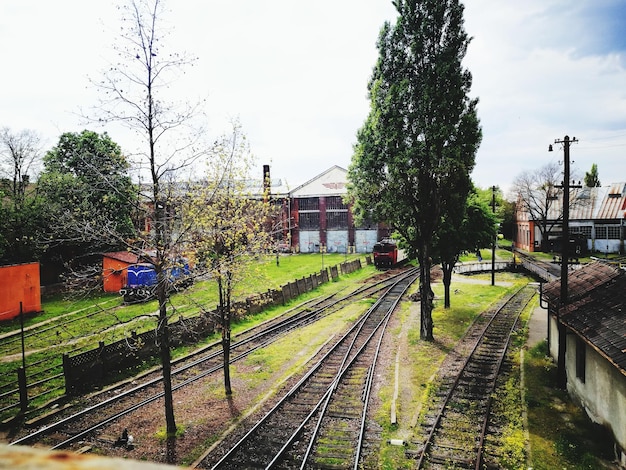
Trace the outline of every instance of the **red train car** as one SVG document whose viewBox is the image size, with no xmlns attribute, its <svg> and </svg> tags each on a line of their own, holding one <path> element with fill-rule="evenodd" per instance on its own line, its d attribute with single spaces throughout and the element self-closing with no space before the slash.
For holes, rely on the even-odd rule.
<svg viewBox="0 0 626 470">
<path fill-rule="evenodd" d="M 374 264 L 377 269 L 393 267 L 398 261 L 398 249 L 394 240 L 386 238 L 374 244 L 373 249 Z"/>
</svg>

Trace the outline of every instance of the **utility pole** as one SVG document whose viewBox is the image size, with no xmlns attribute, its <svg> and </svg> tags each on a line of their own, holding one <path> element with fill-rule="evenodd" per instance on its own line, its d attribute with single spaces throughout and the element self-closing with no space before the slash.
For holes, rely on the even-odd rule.
<svg viewBox="0 0 626 470">
<path fill-rule="evenodd" d="M 496 233 L 492 245 L 492 255 L 491 278 L 491 285 L 494 286 L 495 284 L 495 254 L 496 242 L 498 234 L 496 229 Z M 492 211 L 495 215 L 496 209 L 496 202 L 495 198 L 496 192 L 496 187 L 495 184 L 492 188 Z"/>
<path fill-rule="evenodd" d="M 571 139 L 566 135 L 563 140 L 555 140 L 555 144 L 563 144 L 564 154 L 564 175 L 562 188 L 563 192 L 562 240 L 561 247 L 561 264 L 560 293 L 559 304 L 557 309 L 558 347 L 557 370 L 557 386 L 561 389 L 565 389 L 567 384 L 567 379 L 565 367 L 566 341 L 566 331 L 560 320 L 560 316 L 568 302 L 569 234 L 569 212 L 570 200 L 569 196 L 570 187 L 581 187 L 574 185 L 570 186 L 570 145 L 579 141 L 574 137 Z M 548 151 L 552 151 L 552 145 L 549 145 Z"/>
</svg>

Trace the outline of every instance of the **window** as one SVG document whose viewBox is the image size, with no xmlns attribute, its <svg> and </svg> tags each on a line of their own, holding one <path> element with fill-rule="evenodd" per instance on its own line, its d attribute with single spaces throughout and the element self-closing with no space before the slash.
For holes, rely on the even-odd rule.
<svg viewBox="0 0 626 470">
<path fill-rule="evenodd" d="M 307 211 L 311 210 L 315 211 L 319 210 L 319 198 L 315 197 L 308 198 L 298 198 L 298 211 Z"/>
<path fill-rule="evenodd" d="M 596 239 L 615 239 L 620 240 L 620 235 L 621 227 L 617 225 L 597 225 L 595 228 L 595 235 Z"/>
<path fill-rule="evenodd" d="M 584 342 L 581 338 L 577 337 L 576 340 L 576 377 L 583 383 L 585 383 L 586 367 L 586 346 Z"/>
<path fill-rule="evenodd" d="M 299 218 L 299 228 L 303 230 L 312 230 L 310 229 L 316 230 L 320 228 L 319 212 L 312 212 L 308 213 L 300 213 Z"/>
<path fill-rule="evenodd" d="M 336 211 L 332 212 L 326 212 L 327 224 L 327 229 L 348 229 L 348 215 L 346 211 Z"/>
<path fill-rule="evenodd" d="M 573 234 L 579 234 L 583 236 L 583 237 L 587 239 L 591 239 L 591 226 L 572 226 L 574 227 L 570 227 L 570 233 Z"/>
<path fill-rule="evenodd" d="M 620 239 L 620 231 L 621 227 L 619 226 L 609 226 L 608 228 L 607 226 L 608 232 L 608 238 L 611 239 Z"/>
<path fill-rule="evenodd" d="M 341 196 L 328 196 L 330 197 L 326 197 L 326 209 L 329 210 L 347 210 L 348 208 L 346 204 L 344 204 L 343 199 Z"/>
</svg>

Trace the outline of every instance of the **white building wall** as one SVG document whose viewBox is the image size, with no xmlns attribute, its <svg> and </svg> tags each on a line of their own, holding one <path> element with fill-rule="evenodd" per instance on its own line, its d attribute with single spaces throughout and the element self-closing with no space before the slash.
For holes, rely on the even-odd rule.
<svg viewBox="0 0 626 470">
<path fill-rule="evenodd" d="M 566 367 L 567 375 L 567 386 L 569 394 L 582 405 L 591 420 L 612 430 L 616 441 L 622 452 L 622 464 L 626 464 L 626 404 L 626 376 L 622 375 L 618 370 L 592 348 L 586 345 L 585 380 L 584 382 L 576 376 L 576 335 L 568 333 L 567 338 Z"/>
</svg>

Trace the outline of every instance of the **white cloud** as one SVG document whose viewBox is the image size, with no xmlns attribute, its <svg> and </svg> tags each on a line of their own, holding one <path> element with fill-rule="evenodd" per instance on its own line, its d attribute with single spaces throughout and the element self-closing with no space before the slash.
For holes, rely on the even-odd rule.
<svg viewBox="0 0 626 470">
<path fill-rule="evenodd" d="M 526 2 L 522 5 L 485 0 L 468 3 L 466 10 L 466 29 L 476 39 L 471 43 L 466 62 L 474 77 L 473 93 L 480 98 L 479 111 L 484 135 L 473 176 L 476 183 L 481 187 L 497 184 L 507 189 L 515 176 L 523 171 L 539 167 L 551 160 L 562 158 L 558 153 L 547 154 L 547 145 L 567 135 L 576 136 L 581 142 L 570 151 L 581 174 L 589 170 L 592 163 L 597 163 L 601 178 L 606 183 L 626 180 L 626 167 L 620 159 L 626 149 L 626 138 L 612 148 L 593 148 L 585 143 L 587 139 L 594 139 L 599 131 L 626 134 L 626 109 L 622 84 L 626 83 L 623 55 L 618 49 L 609 53 L 592 52 L 587 41 L 590 35 L 581 10 L 573 7 L 567 2 Z M 569 27 L 575 28 L 578 34 L 573 42 Z"/>
<path fill-rule="evenodd" d="M 270 162 L 273 176 L 286 178 L 293 187 L 334 165 L 348 166 L 356 133 L 368 114 L 367 83 L 378 55 L 374 45 L 383 22 L 396 16 L 390 0 L 323 0 L 305 3 L 288 0 L 243 0 L 227 2 L 188 0 L 184 2 L 170 2 L 173 49 L 186 51 L 198 57 L 196 65 L 185 72 L 177 86 L 188 100 L 206 97 L 210 132 L 214 138 L 227 130 L 226 120 L 238 115 L 260 164 Z M 626 20 L 620 0 L 583 0 L 574 5 L 568 0 L 529 0 L 523 3 L 494 0 L 466 0 L 466 30 L 473 39 L 465 61 L 474 77 L 472 95 L 480 97 L 479 112 L 484 135 L 473 177 L 481 188 L 497 184 L 505 188 L 517 174 L 559 157 L 558 152 L 547 153 L 547 145 L 567 134 L 581 140 L 572 150 L 572 158 L 583 173 L 597 162 L 602 183 L 625 180 L 626 123 L 624 42 L 615 31 L 623 31 Z M 112 57 L 111 44 L 120 27 L 117 8 L 106 2 L 22 0 L 18 2 L 0 2 L 0 58 L 3 68 L 3 86 L 0 90 L 0 126 L 40 131 L 53 146 L 62 132 L 81 130 L 84 126 L 76 114 L 79 108 L 96 104 L 96 96 L 86 77 L 96 78 Z M 109 133 L 126 148 L 134 143 L 112 128 Z"/>
</svg>

